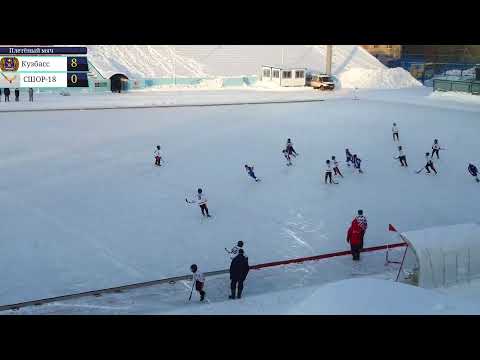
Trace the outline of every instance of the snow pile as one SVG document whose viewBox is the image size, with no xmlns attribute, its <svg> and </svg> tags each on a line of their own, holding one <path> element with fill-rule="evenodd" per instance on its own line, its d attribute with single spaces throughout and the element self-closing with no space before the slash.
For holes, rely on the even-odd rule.
<svg viewBox="0 0 480 360">
<path fill-rule="evenodd" d="M 407 71 L 402 68 L 364 69 L 366 68 L 354 68 L 344 71 L 337 75 L 341 85 L 344 88 L 352 88 L 356 87 L 366 89 L 364 88 L 377 89 L 394 89 L 412 87 L 423 86 L 420 82 L 412 77 Z"/>
<path fill-rule="evenodd" d="M 121 73 L 132 79 L 166 77 L 170 77 L 175 74 L 178 76 L 203 77 L 208 76 L 202 69 L 202 65 L 192 59 L 178 56 L 174 50 L 168 46 L 132 45 L 94 45 L 88 46 L 88 56 L 89 60 L 106 79 L 117 73 Z"/>
<path fill-rule="evenodd" d="M 205 77 L 250 76 L 259 74 L 262 65 L 277 65 L 283 63 L 285 67 L 304 67 L 310 70 L 321 72 L 325 70 L 326 45 L 272 45 L 268 46 L 252 45 L 181 45 L 177 46 L 125 45 L 93 45 L 88 47 L 90 61 L 104 77 L 108 78 L 116 73 L 122 73 L 133 79 L 167 77 Z M 400 88 L 420 85 L 406 71 L 399 69 L 388 69 L 359 45 L 336 45 L 333 50 L 332 61 L 332 69 L 333 75 L 342 76 L 342 87 L 379 88 Z"/>
<path fill-rule="evenodd" d="M 480 314 L 479 306 L 461 299 L 451 297 L 432 291 L 396 282 L 366 278 L 360 279 L 350 279 L 332 283 L 320 287 L 307 298 L 294 307 L 288 314 L 304 315 L 321 314 L 356 315 L 383 315 L 387 314 L 404 315 L 410 314 L 415 315 L 426 314 L 430 315 L 453 314 Z"/>
</svg>

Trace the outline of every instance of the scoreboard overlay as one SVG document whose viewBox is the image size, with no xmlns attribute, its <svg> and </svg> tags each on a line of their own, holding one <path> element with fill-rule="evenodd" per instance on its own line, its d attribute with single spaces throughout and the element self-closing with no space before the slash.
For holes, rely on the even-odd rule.
<svg viewBox="0 0 480 360">
<path fill-rule="evenodd" d="M 0 47 L 0 88 L 10 87 L 21 88 L 55 88 L 78 87 L 88 87 L 88 75 L 89 67 L 86 47 Z"/>
</svg>

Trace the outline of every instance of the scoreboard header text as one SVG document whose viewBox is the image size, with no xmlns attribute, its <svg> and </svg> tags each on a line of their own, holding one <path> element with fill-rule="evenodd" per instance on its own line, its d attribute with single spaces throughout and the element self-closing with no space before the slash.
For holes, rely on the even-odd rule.
<svg viewBox="0 0 480 360">
<path fill-rule="evenodd" d="M 83 54 L 87 54 L 87 47 L 0 47 L 0 55 L 62 55 L 66 55 L 73 54 L 78 55 Z"/>
</svg>

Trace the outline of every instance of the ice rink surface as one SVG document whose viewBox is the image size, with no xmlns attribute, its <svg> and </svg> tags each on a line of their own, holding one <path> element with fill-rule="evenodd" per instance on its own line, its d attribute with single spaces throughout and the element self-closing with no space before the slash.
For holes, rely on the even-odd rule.
<svg viewBox="0 0 480 360">
<path fill-rule="evenodd" d="M 202 271 L 224 269 L 230 264 L 224 249 L 243 239 L 251 264 L 348 249 L 345 240 L 347 227 L 359 207 L 363 209 L 369 221 L 365 245 L 372 246 L 392 242 L 387 226 L 392 222 L 401 232 L 437 225 L 478 222 L 480 187 L 467 172 L 468 160 L 479 164 L 478 136 L 480 129 L 478 104 L 457 102 L 418 94 L 420 90 L 365 92 L 358 101 L 350 96 L 327 95 L 323 102 L 305 103 L 142 109 L 0 113 L 0 282 L 0 304 L 4 304 L 184 274 L 188 272 L 190 264 L 197 263 Z M 436 163 L 438 176 L 415 175 L 415 170 L 424 165 L 424 153 L 430 150 L 435 137 L 445 149 Z M 336 185 L 324 185 L 324 162 L 332 155 L 338 156 L 345 177 Z M 185 196 L 191 198 L 199 186 L 204 189 L 213 218 L 204 221 L 197 206 L 185 204 Z M 409 166 L 403 169 L 393 157 L 397 154 L 390 130 L 393 122 L 397 123 Z M 361 157 L 364 174 L 355 173 L 344 164 L 346 147 Z M 287 138 L 291 138 L 300 156 L 287 168 L 281 152 Z M 156 144 L 161 144 L 166 164 L 160 168 L 153 167 L 153 151 Z M 244 163 L 253 164 L 260 183 L 252 182 L 243 169 Z"/>
</svg>

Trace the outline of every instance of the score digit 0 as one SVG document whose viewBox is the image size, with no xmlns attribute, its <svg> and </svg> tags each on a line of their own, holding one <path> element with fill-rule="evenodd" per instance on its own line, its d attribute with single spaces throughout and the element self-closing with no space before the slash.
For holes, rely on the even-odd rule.
<svg viewBox="0 0 480 360">
<path fill-rule="evenodd" d="M 67 87 L 88 87 L 88 80 L 87 73 L 83 72 L 69 72 L 67 76 Z"/>
</svg>

